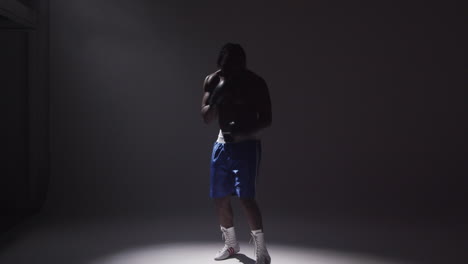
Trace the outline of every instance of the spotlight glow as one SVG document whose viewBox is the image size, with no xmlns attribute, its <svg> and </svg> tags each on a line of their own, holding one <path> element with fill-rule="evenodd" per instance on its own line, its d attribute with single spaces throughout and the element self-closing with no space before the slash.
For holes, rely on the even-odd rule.
<svg viewBox="0 0 468 264">
<path fill-rule="evenodd" d="M 214 263 L 221 264 L 213 259 L 216 250 L 220 249 L 223 244 L 217 243 L 193 242 L 188 243 L 177 243 L 151 246 L 143 248 L 133 249 L 93 261 L 89 264 L 157 264 L 201 264 Z M 309 248 L 300 248 L 296 247 L 271 244 L 268 247 L 274 264 L 402 264 L 402 262 L 392 261 L 383 259 L 373 256 L 340 252 Z M 243 263 L 244 264 L 254 264 L 253 255 L 253 246 L 246 243 L 241 243 L 241 253 L 246 255 L 241 255 L 222 261 L 223 264 Z"/>
</svg>

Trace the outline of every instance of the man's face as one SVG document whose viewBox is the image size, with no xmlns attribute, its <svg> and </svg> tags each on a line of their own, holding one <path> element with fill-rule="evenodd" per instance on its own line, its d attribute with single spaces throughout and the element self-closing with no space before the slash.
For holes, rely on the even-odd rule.
<svg viewBox="0 0 468 264">
<path fill-rule="evenodd" d="M 226 66 L 221 66 L 220 71 L 221 69 L 221 75 L 225 77 L 228 77 L 233 76 L 243 71 L 244 69 L 243 67 L 239 66 L 228 66 L 224 65 Z"/>
</svg>

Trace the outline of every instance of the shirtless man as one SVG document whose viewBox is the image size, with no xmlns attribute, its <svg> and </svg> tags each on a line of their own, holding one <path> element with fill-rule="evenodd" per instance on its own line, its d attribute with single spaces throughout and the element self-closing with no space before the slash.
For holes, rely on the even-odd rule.
<svg viewBox="0 0 468 264">
<path fill-rule="evenodd" d="M 261 212 L 255 199 L 256 178 L 258 173 L 261 155 L 261 142 L 259 132 L 272 124 L 271 102 L 268 90 L 265 80 L 246 68 L 246 56 L 242 47 L 237 44 L 227 43 L 221 50 L 217 62 L 218 70 L 205 78 L 201 112 L 205 124 L 217 120 L 220 127 L 218 138 L 214 144 L 211 158 L 210 183 L 210 196 L 214 201 L 225 243 L 224 247 L 215 255 L 215 260 L 224 260 L 240 251 L 234 228 L 231 196 L 238 196 L 246 214 L 255 246 L 256 264 L 269 264 L 271 260 L 265 245 Z"/>
</svg>

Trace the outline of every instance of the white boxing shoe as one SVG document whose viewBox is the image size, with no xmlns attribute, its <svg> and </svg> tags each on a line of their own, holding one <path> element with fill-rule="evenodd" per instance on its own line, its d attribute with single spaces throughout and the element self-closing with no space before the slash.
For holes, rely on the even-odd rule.
<svg viewBox="0 0 468 264">
<path fill-rule="evenodd" d="M 222 236 L 225 242 L 225 244 L 223 248 L 217 253 L 214 259 L 217 260 L 224 260 L 237 253 L 240 251 L 240 247 L 236 239 L 236 236 L 234 227 L 228 228 L 227 229 L 221 226 Z"/>
<path fill-rule="evenodd" d="M 254 241 L 255 251 L 254 250 L 256 260 L 255 264 L 270 264 L 271 262 L 271 258 L 266 247 L 264 238 L 264 234 L 261 230 L 251 231 L 252 240 Z"/>
</svg>

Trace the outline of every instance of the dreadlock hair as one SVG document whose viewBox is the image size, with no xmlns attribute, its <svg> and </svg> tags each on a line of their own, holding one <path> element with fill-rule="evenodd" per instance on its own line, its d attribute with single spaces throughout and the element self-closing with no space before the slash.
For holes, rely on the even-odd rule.
<svg viewBox="0 0 468 264">
<path fill-rule="evenodd" d="M 246 55 L 244 50 L 240 44 L 230 43 L 226 43 L 222 48 L 220 52 L 217 60 L 217 64 L 218 68 L 228 71 L 233 70 L 246 69 Z"/>
</svg>

